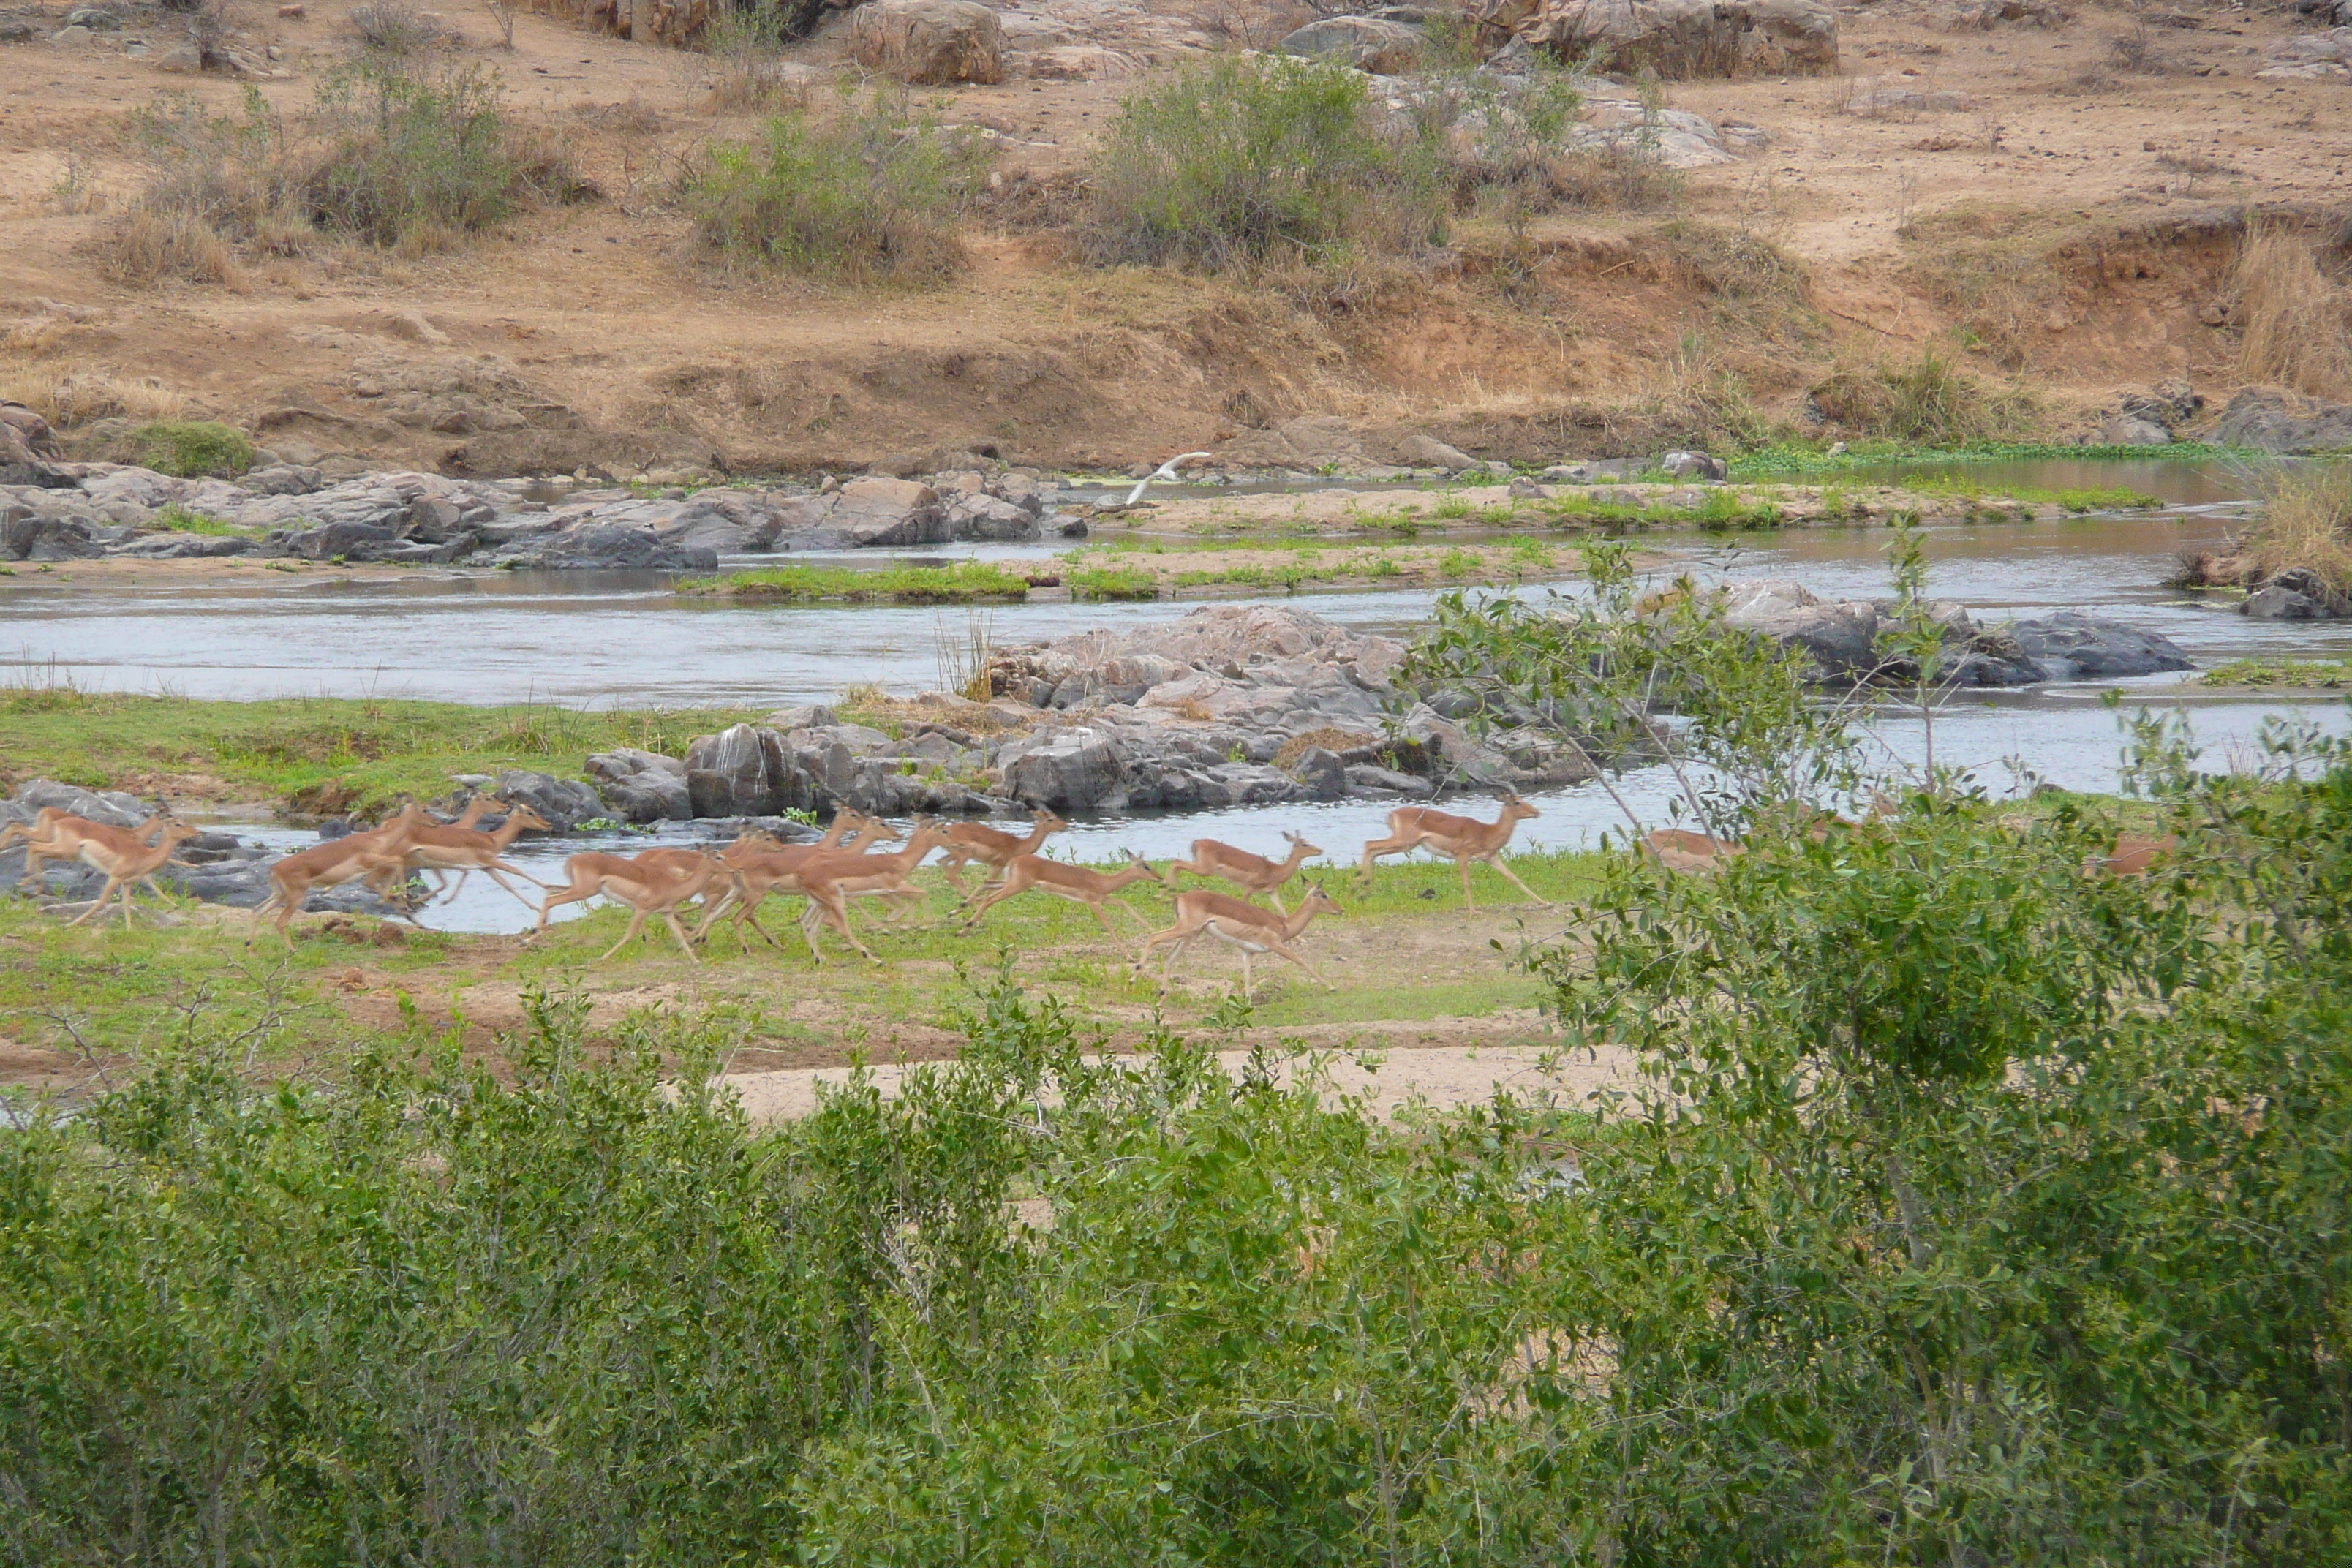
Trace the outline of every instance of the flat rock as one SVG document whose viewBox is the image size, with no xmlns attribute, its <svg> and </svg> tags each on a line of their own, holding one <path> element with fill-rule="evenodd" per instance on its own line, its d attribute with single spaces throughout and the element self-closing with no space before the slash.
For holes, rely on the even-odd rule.
<svg viewBox="0 0 2352 1568">
<path fill-rule="evenodd" d="M 2352 404 L 2337 404 L 2298 395 L 2273 387 L 2246 387 L 2234 395 L 2221 416 L 2213 438 L 2226 445 L 2255 447 L 2280 454 L 2306 454 L 2352 449 Z"/>
</svg>

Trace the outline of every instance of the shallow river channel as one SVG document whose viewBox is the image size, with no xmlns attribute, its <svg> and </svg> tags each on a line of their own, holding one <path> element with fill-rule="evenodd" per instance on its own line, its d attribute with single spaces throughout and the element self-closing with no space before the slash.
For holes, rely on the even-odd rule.
<svg viewBox="0 0 2352 1568">
<path fill-rule="evenodd" d="M 964 612 L 862 607 L 735 606 L 674 597 L 667 576 L 607 573 L 436 575 L 359 572 L 341 580 L 256 572 L 233 582 L 116 584 L 14 579 L 0 584 L 0 680 L 71 680 L 83 687 L 217 698 L 380 695 L 490 703 L 535 699 L 578 706 L 773 705 L 833 699 L 855 684 L 908 693 L 940 685 L 940 643 L 964 636 Z M 1932 591 L 1989 622 L 2072 608 L 2108 616 L 2172 638 L 2201 665 L 2263 655 L 2352 656 L 2352 622 L 2289 624 L 2252 622 L 2225 605 L 2161 586 L 2180 548 L 2219 541 L 2242 516 L 2205 489 L 2193 505 L 2155 515 L 1942 527 L 1929 532 Z M 1974 766 L 1996 791 L 2021 787 L 2009 759 L 2056 785 L 2113 788 L 2120 742 L 2104 683 L 1957 696 L 1935 721 L 1938 758 Z M 1164 857 L 1202 834 L 1272 850 L 1283 828 L 1297 829 L 1342 860 L 1381 829 L 1387 805 L 1351 802 L 1089 821 L 1056 840 L 1062 856 L 1100 860 L 1126 848 Z M 1647 542 L 1668 574 L 1792 577 L 1829 598 L 1887 594 L 1884 529 L 1850 529 L 1744 536 L 1727 545 L 1675 535 Z M 2124 682 L 2129 704 L 2183 708 L 2211 766 L 2251 760 L 2265 717 L 2294 714 L 2340 732 L 2347 712 L 2340 693 L 2206 695 L 2189 675 Z M 1028 643 L 1088 626 L 1174 619 L 1197 601 L 1004 605 L 987 613 L 996 645 Z M 1597 784 L 1542 796 L 1520 843 L 1587 846 L 1625 820 Z M 1291 601 L 1355 628 L 1408 634 L 1430 611 L 1430 590 L 1297 594 Z M 528 917 L 516 900 L 476 878 L 456 903 L 433 910 L 426 923 L 455 929 L 514 930 Z M 518 845 L 514 858 L 552 881 L 563 856 L 588 846 L 577 837 Z M 1655 769 L 1620 786 L 1650 821 L 1663 820 L 1672 780 Z M 1916 715 L 1874 723 L 1878 742 L 1906 757 L 1920 749 Z M 922 557 L 1042 558 L 1053 546 L 980 546 L 926 552 Z M 292 846 L 316 841 L 305 831 L 241 824 L 238 830 Z M 682 825 L 660 834 L 614 836 L 627 851 L 693 835 Z"/>
</svg>

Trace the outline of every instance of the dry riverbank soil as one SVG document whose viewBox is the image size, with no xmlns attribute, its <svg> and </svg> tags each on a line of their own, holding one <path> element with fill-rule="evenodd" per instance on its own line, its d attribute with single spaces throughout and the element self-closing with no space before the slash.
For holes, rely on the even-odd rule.
<svg viewBox="0 0 2352 1568">
<path fill-rule="evenodd" d="M 936 291 L 839 289 L 722 273 L 708 264 L 673 196 L 678 172 L 714 143 L 754 134 L 762 108 L 724 103 L 712 59 L 526 13 L 505 50 L 488 14 L 451 8 L 436 61 L 495 69 L 512 114 L 567 144 L 597 198 L 519 216 L 496 237 L 440 254 L 404 255 L 311 237 L 239 254 L 226 283 L 108 281 L 102 256 L 154 170 L 133 117 L 177 94 L 229 115 L 247 94 L 292 122 L 357 47 L 344 0 L 283 8 L 240 0 L 231 17 L 251 72 L 165 73 L 185 18 L 126 4 L 118 28 L 66 28 L 63 5 L 15 9 L 30 38 L 0 47 L 0 393 L 88 417 L 181 411 L 230 418 L 287 455 L 483 473 L 593 466 L 611 472 L 841 467 L 968 449 L 1053 465 L 1118 465 L 1230 443 L 1296 414 L 1335 413 L 1363 431 L 1425 430 L 1484 458 L 1636 452 L 1708 432 L 1727 374 L 1771 418 L 1793 418 L 1832 368 L 1945 351 L 1990 384 L 2014 375 L 2038 399 L 2037 429 L 2063 437 L 2093 426 L 2122 391 L 2185 374 L 2218 404 L 2237 378 L 2223 276 L 2248 209 L 2296 214 L 2325 244 L 2352 168 L 2352 87 L 2338 79 L 2258 79 L 2268 47 L 2308 26 L 2276 3 L 1990 7 L 1892 3 L 1845 9 L 1838 74 L 1669 84 L 1668 105 L 1760 129 L 1734 163 L 1688 173 L 1665 202 L 1640 210 L 1575 208 L 1540 217 L 1521 247 L 1473 214 L 1441 258 L 1342 293 L 1086 266 L 1070 242 L 1088 151 L 1138 83 L 1225 47 L 1267 42 L 1296 19 L 1274 5 L 1006 8 L 1014 70 L 1002 85 L 924 89 L 945 121 L 991 132 L 997 187 L 964 221 L 969 268 Z M 844 59 L 837 24 L 789 57 L 814 71 L 814 112 L 830 112 L 829 75 Z M 1757 241 L 1794 258 L 1803 288 L 1750 289 Z"/>
</svg>

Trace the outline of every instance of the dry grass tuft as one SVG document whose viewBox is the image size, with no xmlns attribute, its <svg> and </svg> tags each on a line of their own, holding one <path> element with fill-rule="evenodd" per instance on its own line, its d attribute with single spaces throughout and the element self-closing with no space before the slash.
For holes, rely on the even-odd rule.
<svg viewBox="0 0 2352 1568">
<path fill-rule="evenodd" d="M 2310 464 L 2275 465 L 2253 475 L 2253 488 L 2265 505 L 2262 521 L 2247 535 L 2240 557 L 2250 569 L 2245 580 L 2260 583 L 2295 567 L 2314 572 L 2339 593 L 2352 593 L 2352 463 L 2323 462 Z"/>
<path fill-rule="evenodd" d="M 155 381 L 127 381 L 101 369 L 48 364 L 13 367 L 0 373 L 0 400 L 22 403 L 59 429 L 74 428 L 104 418 L 127 418 L 144 422 L 178 419 L 186 410 L 187 399 Z"/>
<path fill-rule="evenodd" d="M 2251 226 L 2242 243 L 2231 277 L 2238 305 L 2233 314 L 2242 330 L 2239 369 L 2245 380 L 2278 384 L 2312 395 L 2328 397 L 2352 396 L 2352 331 L 2348 331 L 2346 292 L 2320 269 L 2311 246 L 2291 226 L 2274 224 Z"/>
</svg>

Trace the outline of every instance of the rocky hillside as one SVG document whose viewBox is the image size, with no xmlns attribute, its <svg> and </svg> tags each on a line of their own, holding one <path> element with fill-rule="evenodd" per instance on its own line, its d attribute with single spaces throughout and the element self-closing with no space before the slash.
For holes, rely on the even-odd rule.
<svg viewBox="0 0 2352 1568">
<path fill-rule="evenodd" d="M 401 0 L 162 8 L 110 0 L 8 10 L 0 40 L 13 84 L 0 102 L 0 386 L 87 448 L 159 415 L 226 418 L 295 466 L 395 467 L 482 478 L 583 468 L 621 478 L 787 469 L 932 471 L 956 452 L 1052 468 L 1264 446 L 1302 416 L 1322 417 L 1376 456 L 1411 434 L 1486 459 L 1644 453 L 1763 430 L 1898 430 L 1906 367 L 1954 367 L 2002 430 L 2064 438 L 2102 429 L 2126 393 L 2183 375 L 2219 410 L 2248 382 L 2346 400 L 2328 366 L 2272 363 L 2236 263 L 2250 215 L 2292 231 L 2340 316 L 2346 177 L 2352 165 L 2352 36 L 2325 6 L 2189 0 L 2160 6 L 1977 0 L 1602 5 L 1596 0 L 1484 0 L 1462 16 L 1409 5 L 1335 19 L 1263 0 L 1145 5 L 1128 0 L 895 0 L 793 14 L 810 31 L 777 52 L 746 47 L 694 5 L 518 14 L 429 13 Z M 1581 182 L 1517 216 L 1470 201 L 1425 253 L 1310 275 L 1097 265 L 1087 232 L 1092 163 L 1126 96 L 1236 51 L 1288 49 L 1368 71 L 1383 113 L 1424 113 L 1433 93 L 1508 95 L 1538 60 L 1570 56 L 1594 67 L 1554 144 Z M 406 232 L 393 245 L 278 221 L 145 276 L 124 250 L 154 190 L 198 152 L 233 166 L 243 124 L 316 140 L 353 69 L 391 48 L 435 81 L 470 72 L 527 142 L 532 195 L 474 234 Z M 844 67 L 904 79 L 986 163 L 952 234 L 960 261 L 920 287 L 830 283 L 723 262 L 679 195 L 688 172 L 777 112 L 840 113 L 831 83 Z M 1501 121 L 1456 117 L 1457 142 Z"/>
</svg>

